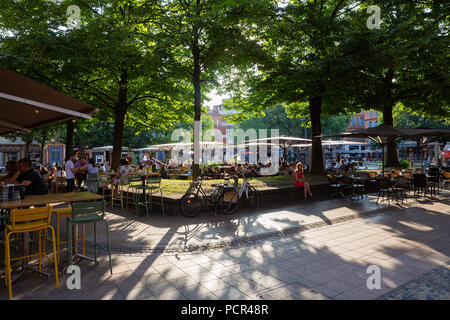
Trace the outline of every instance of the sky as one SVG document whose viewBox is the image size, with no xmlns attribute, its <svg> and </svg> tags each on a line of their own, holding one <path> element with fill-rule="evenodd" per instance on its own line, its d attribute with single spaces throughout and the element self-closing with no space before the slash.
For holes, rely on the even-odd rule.
<svg viewBox="0 0 450 320">
<path fill-rule="evenodd" d="M 230 96 L 224 95 L 218 95 L 217 91 L 215 90 L 213 90 L 206 94 L 207 97 L 211 99 L 211 101 L 205 101 L 205 105 L 210 107 L 211 106 L 218 105 L 222 103 L 222 99 L 225 99 L 229 97 Z"/>
</svg>

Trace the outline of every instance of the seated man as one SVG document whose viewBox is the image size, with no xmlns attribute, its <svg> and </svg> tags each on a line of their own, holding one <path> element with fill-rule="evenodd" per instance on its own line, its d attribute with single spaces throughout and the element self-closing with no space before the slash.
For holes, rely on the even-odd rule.
<svg viewBox="0 0 450 320">
<path fill-rule="evenodd" d="M 48 189 L 41 176 L 37 171 L 32 168 L 32 162 L 28 159 L 23 159 L 18 162 L 18 170 L 21 172 L 15 184 L 25 186 L 25 195 L 35 195 L 46 194 L 48 193 Z"/>
<path fill-rule="evenodd" d="M 1 178 L 0 177 L 0 181 L 5 182 L 3 183 L 7 184 L 11 183 L 17 180 L 17 178 L 20 174 L 17 167 L 17 161 L 11 160 L 6 163 L 6 165 L 7 175 Z"/>
</svg>

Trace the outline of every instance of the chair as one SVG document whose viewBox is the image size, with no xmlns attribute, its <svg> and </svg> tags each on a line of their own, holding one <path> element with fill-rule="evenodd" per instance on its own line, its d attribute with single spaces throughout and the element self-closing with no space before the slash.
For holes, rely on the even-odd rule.
<svg viewBox="0 0 450 320">
<path fill-rule="evenodd" d="M 12 299 L 11 262 L 12 261 L 25 259 L 34 256 L 38 256 L 39 273 L 41 273 L 42 267 L 42 256 L 49 258 L 42 250 L 41 235 L 43 230 L 51 229 L 52 233 L 53 251 L 55 257 L 57 253 L 56 251 L 55 234 L 54 229 L 50 223 L 52 206 L 46 206 L 45 207 L 41 207 L 29 209 L 19 209 L 11 210 L 10 215 L 10 224 L 7 224 L 5 228 L 5 281 L 8 287 L 10 300 Z M 37 231 L 38 231 L 38 253 L 31 254 L 24 256 L 13 258 L 11 258 L 10 251 L 10 243 L 9 239 L 12 234 L 20 234 Z M 57 264 L 56 259 L 53 259 L 55 271 L 56 284 L 57 288 L 59 286 Z"/>
<path fill-rule="evenodd" d="M 432 195 L 433 191 L 434 184 L 429 184 L 427 180 L 427 178 L 425 174 L 413 174 L 413 182 L 414 196 L 419 196 L 423 191 L 424 196 L 426 195 L 430 187 L 431 187 L 431 193 Z"/>
<path fill-rule="evenodd" d="M 52 214 L 55 215 L 56 219 L 56 247 L 57 245 L 56 260 L 56 261 L 59 266 L 60 260 L 60 246 L 67 243 L 67 241 L 60 241 L 60 219 L 67 218 L 72 216 L 72 208 L 70 207 L 68 208 L 64 208 L 52 209 Z M 82 241 L 83 255 L 85 255 L 85 227 L 83 224 L 82 229 L 82 233 L 80 241 Z M 44 253 L 45 251 L 45 240 L 44 242 Z"/>
<path fill-rule="evenodd" d="M 145 187 L 147 191 L 145 196 L 149 196 L 150 201 L 150 211 L 152 214 L 152 196 L 154 192 L 157 193 L 159 189 L 159 191 L 161 200 L 162 214 L 165 215 L 163 199 L 163 196 L 161 186 L 161 178 L 159 177 L 155 178 L 151 177 L 148 177 L 146 181 L 146 185 Z M 147 210 L 147 214 L 148 216 L 148 212 Z"/>
<path fill-rule="evenodd" d="M 391 186 L 392 188 L 392 183 L 389 179 L 385 178 L 383 178 L 378 181 L 379 188 L 378 195 L 376 202 L 378 203 L 379 199 L 383 200 L 385 197 L 388 201 L 390 206 L 390 201 L 392 198 L 393 190 L 392 192 Z"/>
<path fill-rule="evenodd" d="M 115 190 L 112 190 L 111 199 L 111 208 L 113 208 L 116 201 L 120 201 L 122 211 L 124 208 L 124 198 L 123 193 L 126 187 L 127 189 L 129 185 L 129 177 L 127 176 L 122 176 L 120 177 L 119 178 L 118 185 L 117 185 L 119 197 L 117 197 L 114 191 Z"/>
<path fill-rule="evenodd" d="M 331 196 L 335 196 L 336 195 L 341 198 L 343 197 L 342 190 L 342 186 L 339 182 L 339 180 L 336 176 L 329 174 L 327 177 L 329 182 L 330 194 Z"/>
<path fill-rule="evenodd" d="M 398 169 L 393 169 L 392 172 L 393 173 L 397 175 L 398 177 L 402 172 L 402 171 Z"/>
<path fill-rule="evenodd" d="M 340 178 L 340 182 L 342 183 L 342 192 L 343 196 L 348 198 L 354 196 L 353 179 L 345 175 L 344 175 Z"/>
<path fill-rule="evenodd" d="M 388 174 L 389 178 L 394 179 L 398 177 L 399 175 L 396 173 L 393 172 Z"/>
<path fill-rule="evenodd" d="M 448 172 L 444 171 L 443 173 L 442 171 L 442 178 L 443 176 L 442 183 L 442 189 L 448 189 L 448 188 L 450 184 L 450 172 Z"/>
<path fill-rule="evenodd" d="M 219 173 L 215 167 L 214 166 L 210 168 L 212 178 L 214 179 L 218 179 L 222 177 L 223 177 L 223 173 L 222 175 L 220 174 Z"/>
<path fill-rule="evenodd" d="M 104 188 L 109 184 L 110 180 L 110 178 L 108 175 L 100 174 L 98 176 L 98 187 L 101 192 L 102 195 L 105 200 L 110 200 L 112 196 L 112 191 L 110 194 L 108 188 Z"/>
<path fill-rule="evenodd" d="M 97 257 L 97 246 L 108 252 L 109 257 L 110 271 L 112 275 L 112 267 L 111 252 L 109 230 L 108 223 L 105 218 L 105 214 L 106 200 L 94 201 L 72 203 L 72 216 L 67 218 L 68 251 L 68 265 L 72 265 L 73 261 L 76 256 L 92 261 L 98 264 Z M 84 255 L 77 254 L 73 255 L 72 234 L 72 225 L 79 225 L 92 224 L 94 225 L 94 259 L 91 258 Z M 105 248 L 101 245 L 97 243 L 97 231 L 96 224 L 99 222 L 105 222 L 108 248 Z"/>
<path fill-rule="evenodd" d="M 64 193 L 66 189 L 67 183 L 66 177 L 56 177 L 55 181 L 51 184 L 54 185 L 55 190 L 54 188 L 55 193 Z"/>
<path fill-rule="evenodd" d="M 128 180 L 129 184 L 127 190 L 127 197 L 126 206 L 127 210 L 128 208 L 129 203 L 135 205 L 136 211 L 136 215 L 138 216 L 139 199 L 141 190 L 143 189 L 142 182 L 142 178 L 138 176 L 130 176 Z"/>
<path fill-rule="evenodd" d="M 89 191 L 95 193 L 97 193 L 99 184 L 98 174 L 90 174 L 88 173 L 86 177 L 85 184 L 85 188 Z"/>
<path fill-rule="evenodd" d="M 409 180 L 403 177 L 398 177 L 392 186 L 392 196 L 393 200 L 396 200 L 397 204 L 401 199 L 401 201 L 403 205 L 404 200 L 408 198 L 406 192 L 408 183 L 409 185 Z"/>
<path fill-rule="evenodd" d="M 203 169 L 203 175 L 210 176 L 211 176 L 211 171 L 209 167 L 205 166 Z M 182 172 L 184 173 L 185 172 L 182 168 Z"/>
</svg>

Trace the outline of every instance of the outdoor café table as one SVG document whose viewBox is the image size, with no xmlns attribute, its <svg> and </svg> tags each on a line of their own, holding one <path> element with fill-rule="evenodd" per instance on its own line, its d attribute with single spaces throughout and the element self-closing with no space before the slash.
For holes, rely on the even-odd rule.
<svg viewBox="0 0 450 320">
<path fill-rule="evenodd" d="M 85 201 L 102 200 L 103 196 L 89 192 L 72 192 L 70 193 L 44 194 L 45 195 L 31 195 L 25 196 L 25 198 L 19 201 L 14 201 L 0 202 L 0 209 L 15 209 L 23 207 L 37 206 L 42 205 L 48 205 L 57 203 L 74 202 Z M 48 274 L 34 269 L 28 266 L 24 258 L 22 261 L 22 269 L 20 273 L 16 275 L 12 281 L 14 281 L 22 275 L 27 269 L 38 273 L 43 274 L 48 276 Z M 28 255 L 29 251 L 27 244 L 29 239 L 28 237 L 28 233 L 24 233 L 22 248 L 24 255 Z M 76 224 L 75 225 L 74 235 L 78 235 Z M 76 237 L 74 237 L 74 249 L 77 241 Z"/>
<path fill-rule="evenodd" d="M 177 175 L 177 178 L 184 180 L 186 180 L 193 174 L 189 174 L 190 173 L 186 174 L 181 174 Z"/>
<path fill-rule="evenodd" d="M 150 171 L 147 173 L 132 173 L 129 175 L 134 176 L 139 176 L 142 178 L 142 182 L 143 194 L 142 196 L 145 200 L 145 195 L 146 191 L 145 184 L 148 177 L 151 177 L 160 176 L 160 173 L 158 172 L 154 172 Z"/>
</svg>

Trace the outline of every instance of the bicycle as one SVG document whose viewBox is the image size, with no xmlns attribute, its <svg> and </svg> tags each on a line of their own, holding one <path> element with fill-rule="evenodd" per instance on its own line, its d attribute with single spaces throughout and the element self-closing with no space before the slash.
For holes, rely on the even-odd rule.
<svg viewBox="0 0 450 320">
<path fill-rule="evenodd" d="M 235 181 L 233 190 L 228 190 L 228 192 L 225 196 L 225 201 L 230 201 L 230 206 L 222 211 L 222 213 L 227 214 L 231 214 L 237 211 L 238 207 L 239 209 L 241 199 L 245 193 L 246 198 L 251 208 L 254 209 L 258 207 L 259 203 L 259 197 L 258 193 L 254 187 L 250 185 L 247 179 L 251 173 L 250 171 L 247 171 L 242 174 L 243 182 L 239 190 L 237 189 L 239 176 L 235 174 L 230 177 Z M 229 179 L 224 180 L 230 180 Z"/>
<path fill-rule="evenodd" d="M 236 188 L 225 183 L 213 184 L 214 189 L 211 194 L 208 195 L 202 187 L 203 181 L 210 178 L 205 176 L 201 176 L 197 178 L 197 180 L 192 182 L 187 192 L 181 199 L 181 210 L 182 214 L 188 217 L 196 217 L 208 206 L 212 209 L 215 215 L 229 209 L 234 203 L 225 200 L 225 196 L 230 190 L 232 191 Z"/>
</svg>

